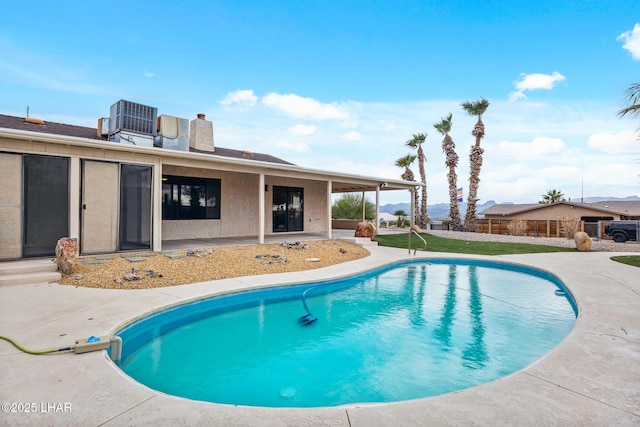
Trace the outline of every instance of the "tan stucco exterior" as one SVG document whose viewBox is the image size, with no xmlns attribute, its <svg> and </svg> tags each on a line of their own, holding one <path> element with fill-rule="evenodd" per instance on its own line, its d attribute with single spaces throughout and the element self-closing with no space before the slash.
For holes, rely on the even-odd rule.
<svg viewBox="0 0 640 427">
<path fill-rule="evenodd" d="M 9 184 L 0 188 L 0 259 L 16 259 L 22 256 L 23 205 L 22 198 L 22 154 L 57 156 L 69 159 L 69 237 L 78 239 L 82 253 L 116 252 L 120 203 L 118 181 L 119 166 L 124 164 L 150 167 L 152 171 L 152 206 L 148 207 L 150 228 L 141 230 L 152 243 L 151 250 L 162 250 L 162 241 L 188 239 L 246 236 L 258 236 L 258 243 L 263 243 L 265 234 L 273 234 L 272 227 L 273 186 L 302 188 L 304 192 L 303 232 L 331 234 L 331 194 L 336 192 L 375 191 L 377 201 L 380 191 L 416 189 L 414 183 L 307 169 L 288 164 L 223 157 L 204 153 L 184 152 L 152 147 L 142 147 L 97 140 L 0 128 L 0 166 Z M 221 180 L 220 219 L 194 220 L 162 220 L 162 175 L 214 178 Z"/>
<path fill-rule="evenodd" d="M 620 214 L 613 213 L 580 206 L 561 204 L 553 204 L 538 208 L 514 213 L 507 215 L 499 215 L 485 214 L 485 219 L 511 219 L 534 220 L 557 220 L 563 217 L 575 217 L 579 219 L 584 216 L 591 217 L 595 217 L 610 216 L 614 219 L 620 219 Z"/>
</svg>

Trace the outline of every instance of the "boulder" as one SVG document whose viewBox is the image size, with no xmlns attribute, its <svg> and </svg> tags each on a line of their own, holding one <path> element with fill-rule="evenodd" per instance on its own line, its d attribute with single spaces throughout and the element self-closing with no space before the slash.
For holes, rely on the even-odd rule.
<svg viewBox="0 0 640 427">
<path fill-rule="evenodd" d="M 373 223 L 367 222 L 361 222 L 357 224 L 355 232 L 354 237 L 358 237 L 373 238 L 376 234 L 376 228 Z"/>
<path fill-rule="evenodd" d="M 414 224 L 410 228 L 411 231 L 414 231 L 418 233 L 423 233 L 423 231 L 419 226 Z"/>
<path fill-rule="evenodd" d="M 65 237 L 58 240 L 55 250 L 56 256 L 56 262 L 59 270 L 60 270 L 65 274 L 70 274 L 72 271 L 77 259 L 78 249 L 78 245 L 76 240 L 66 237 Z"/>
<path fill-rule="evenodd" d="M 577 249 L 580 251 L 591 251 L 592 243 L 592 241 L 586 232 L 578 232 L 574 234 L 574 239 Z"/>
</svg>

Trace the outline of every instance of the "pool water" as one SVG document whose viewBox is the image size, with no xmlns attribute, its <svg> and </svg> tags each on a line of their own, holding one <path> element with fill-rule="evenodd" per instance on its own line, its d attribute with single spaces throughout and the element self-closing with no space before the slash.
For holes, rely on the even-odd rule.
<svg viewBox="0 0 640 427">
<path fill-rule="evenodd" d="M 428 261 L 406 261 L 341 280 L 250 291 L 203 300 L 172 308 L 142 319 L 126 327 L 117 334 L 123 338 L 122 370 L 138 381 L 162 392 L 192 399 L 231 404 L 276 407 L 319 407 L 364 402 L 391 402 L 443 394 L 491 381 L 526 367 L 556 346 L 569 332 L 575 323 L 577 311 L 569 293 L 554 275 L 521 266 L 465 260 L 432 259 Z M 297 320 L 306 313 L 300 296 L 310 288 L 305 297 L 309 309 L 318 320 L 309 326 Z"/>
</svg>

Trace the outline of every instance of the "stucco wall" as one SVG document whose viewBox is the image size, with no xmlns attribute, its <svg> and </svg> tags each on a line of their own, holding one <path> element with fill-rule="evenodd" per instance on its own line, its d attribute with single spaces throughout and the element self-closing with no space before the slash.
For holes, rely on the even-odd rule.
<svg viewBox="0 0 640 427">
<path fill-rule="evenodd" d="M 268 191 L 265 192 L 265 234 L 282 234 L 280 233 L 273 233 L 273 215 L 272 211 L 273 201 L 273 196 L 272 189 L 274 185 L 278 186 L 299 187 L 304 189 L 304 232 L 322 232 L 329 231 L 327 201 L 327 182 L 323 181 L 319 181 L 266 176 L 265 183 L 268 187 Z"/>
<path fill-rule="evenodd" d="M 194 169 L 174 166 L 165 166 L 162 174 L 221 179 L 221 218 L 217 220 L 190 220 L 186 221 L 166 220 L 162 221 L 162 232 L 163 240 L 248 236 L 256 236 L 259 232 L 258 197 L 259 175 L 242 173 Z M 265 235 L 274 234 L 272 230 L 273 226 L 272 208 L 273 200 L 273 185 L 304 188 L 304 232 L 321 232 L 328 231 L 327 182 L 280 177 L 265 176 L 266 189 L 259 192 L 265 197 Z"/>
<path fill-rule="evenodd" d="M 258 190 L 259 176 L 254 174 L 238 173 L 221 171 L 194 169 L 166 165 L 163 169 L 163 174 L 168 175 L 187 176 L 216 179 L 221 179 L 221 208 L 220 219 L 198 220 L 162 220 L 162 239 L 166 240 L 246 236 L 258 234 Z"/>
<path fill-rule="evenodd" d="M 612 216 L 615 220 L 620 219 L 620 215 L 610 214 L 600 211 L 582 207 L 559 204 L 537 209 L 506 216 L 498 215 L 485 215 L 485 219 L 510 219 L 543 220 L 556 220 L 565 216 L 575 217 L 579 219 L 583 216 L 592 216 L 596 217 L 605 216 Z"/>
<path fill-rule="evenodd" d="M 0 259 L 16 259 L 22 257 L 22 241 L 21 237 L 22 225 L 22 211 L 21 207 L 22 195 L 22 156 L 13 154 L 0 153 L 0 168 L 6 185 L 0 186 Z"/>
</svg>

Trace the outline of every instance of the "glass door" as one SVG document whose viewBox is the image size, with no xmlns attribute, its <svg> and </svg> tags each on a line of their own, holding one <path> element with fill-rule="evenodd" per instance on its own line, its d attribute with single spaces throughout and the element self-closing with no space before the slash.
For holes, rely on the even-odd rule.
<svg viewBox="0 0 640 427">
<path fill-rule="evenodd" d="M 119 232 L 119 250 L 151 249 L 152 217 L 152 166 L 128 165 L 122 164 L 120 171 L 120 209 Z"/>
<path fill-rule="evenodd" d="M 303 188 L 273 186 L 273 232 L 280 232 L 303 231 Z"/>
<path fill-rule="evenodd" d="M 57 242 L 60 238 L 69 236 L 69 168 L 70 162 L 68 158 L 34 155 L 25 155 L 23 161 L 24 181 L 24 210 L 23 257 L 54 256 Z"/>
</svg>

